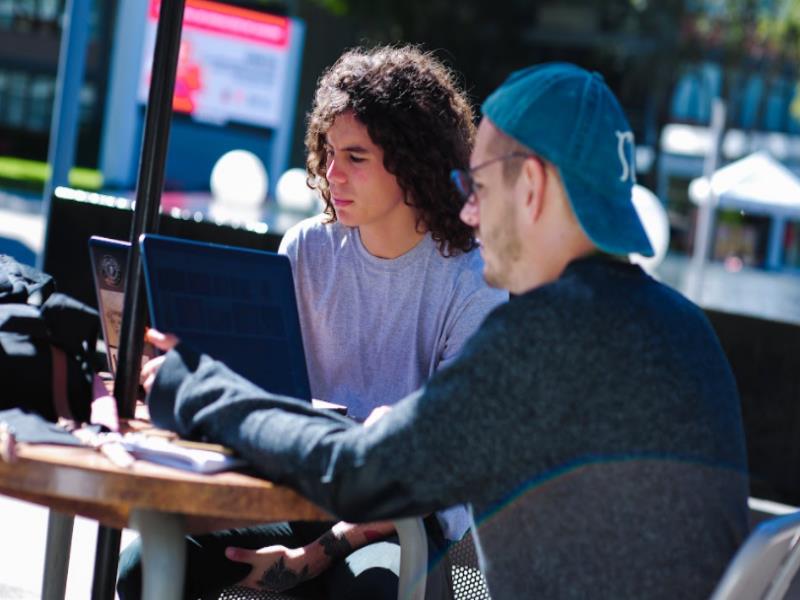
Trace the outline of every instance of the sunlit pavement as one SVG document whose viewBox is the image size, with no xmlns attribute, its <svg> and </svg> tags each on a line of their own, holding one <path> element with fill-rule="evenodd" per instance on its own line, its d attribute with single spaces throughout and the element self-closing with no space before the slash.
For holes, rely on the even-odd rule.
<svg viewBox="0 0 800 600">
<path fill-rule="evenodd" d="M 800 324 L 800 274 L 785 272 L 771 272 L 753 268 L 741 267 L 734 262 L 733 268 L 717 262 L 707 264 L 704 270 L 701 298 L 694 300 L 704 307 L 724 312 L 744 314 L 761 318 Z M 660 266 L 657 275 L 665 283 L 681 291 L 689 289 L 691 274 L 689 267 L 690 260 L 685 256 L 669 255 Z"/>
<path fill-rule="evenodd" d="M 0 600 L 32 600 L 40 598 L 42 583 L 48 512 L 44 507 L 0 496 L 0 575 Z M 66 600 L 85 600 L 91 597 L 91 590 L 97 529 L 97 524 L 90 520 L 76 517 L 74 527 L 66 592 Z M 122 538 L 122 547 L 126 546 L 136 536 L 132 531 L 124 530 Z"/>
<path fill-rule="evenodd" d="M 44 220 L 41 215 L 41 203 L 37 201 L 26 200 L 0 190 L 0 253 L 7 253 L 21 259 L 21 254 L 28 258 L 31 253 L 35 256 L 41 251 L 44 237 Z"/>
</svg>

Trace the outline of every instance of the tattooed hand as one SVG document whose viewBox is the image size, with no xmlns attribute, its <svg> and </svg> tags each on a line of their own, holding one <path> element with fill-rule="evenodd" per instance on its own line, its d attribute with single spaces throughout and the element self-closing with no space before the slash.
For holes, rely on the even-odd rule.
<svg viewBox="0 0 800 600">
<path fill-rule="evenodd" d="M 250 564 L 253 568 L 248 576 L 237 584 L 241 586 L 280 592 L 290 589 L 318 575 L 327 568 L 326 561 L 321 562 L 313 559 L 303 548 L 292 549 L 281 546 L 272 546 L 250 551 L 242 548 L 228 547 L 226 551 L 227 558 L 234 561 Z"/>
<path fill-rule="evenodd" d="M 320 537 L 317 542 L 324 550 L 325 555 L 332 559 L 337 559 L 346 557 L 352 552 L 353 548 L 343 533 L 338 533 L 335 529 L 331 529 Z"/>
<path fill-rule="evenodd" d="M 357 524 L 339 522 L 315 541 L 301 548 L 293 549 L 278 545 L 252 550 L 230 547 L 226 548 L 226 556 L 231 560 L 248 564 L 253 567 L 249 575 L 238 584 L 242 586 L 279 592 L 290 589 L 303 582 L 318 576 L 331 566 L 333 562 L 344 558 L 356 549 L 380 540 L 394 532 L 394 525 L 390 522 L 380 522 Z"/>
</svg>

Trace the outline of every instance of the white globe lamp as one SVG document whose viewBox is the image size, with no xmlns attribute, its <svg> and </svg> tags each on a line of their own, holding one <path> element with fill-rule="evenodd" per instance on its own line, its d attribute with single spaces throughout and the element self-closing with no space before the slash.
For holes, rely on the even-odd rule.
<svg viewBox="0 0 800 600">
<path fill-rule="evenodd" d="M 307 186 L 307 173 L 305 169 L 297 168 L 292 168 L 283 173 L 279 179 L 276 188 L 276 199 L 279 206 L 284 209 L 297 212 L 310 213 L 319 210 L 321 206 L 319 194 Z"/>
<path fill-rule="evenodd" d="M 640 265 L 646 272 L 653 274 L 655 270 L 662 262 L 667 252 L 670 236 L 668 216 L 664 206 L 653 192 L 638 184 L 633 187 L 632 201 L 654 251 L 654 256 L 647 257 L 634 253 L 629 255 L 631 262 Z"/>
<path fill-rule="evenodd" d="M 266 198 L 268 186 L 268 174 L 262 161 L 253 153 L 245 150 L 237 149 L 225 153 L 216 162 L 211 172 L 210 181 L 210 188 L 213 199 L 228 208 L 233 209 L 252 210 L 260 207 Z"/>
</svg>

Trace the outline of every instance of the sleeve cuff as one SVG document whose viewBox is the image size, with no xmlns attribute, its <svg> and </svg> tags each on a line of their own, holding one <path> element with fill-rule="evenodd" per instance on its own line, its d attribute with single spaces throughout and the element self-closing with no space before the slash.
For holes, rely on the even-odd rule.
<svg viewBox="0 0 800 600">
<path fill-rule="evenodd" d="M 197 367 L 199 356 L 184 344 L 179 344 L 166 354 L 166 359 L 159 369 L 152 388 L 147 398 L 147 403 L 152 423 L 158 427 L 182 434 L 180 427 L 175 415 L 175 406 L 178 392 L 181 385 L 185 380 Z"/>
</svg>

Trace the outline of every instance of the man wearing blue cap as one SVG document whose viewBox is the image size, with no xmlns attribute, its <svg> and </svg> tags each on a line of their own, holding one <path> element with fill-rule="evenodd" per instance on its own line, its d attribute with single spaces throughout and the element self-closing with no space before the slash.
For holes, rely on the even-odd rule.
<svg viewBox="0 0 800 600">
<path fill-rule="evenodd" d="M 632 134 L 618 103 L 600 76 L 566 64 L 548 64 L 516 72 L 486 100 L 469 169 L 452 175 L 466 200 L 461 218 L 480 233 L 487 282 L 513 292 L 513 299 L 493 312 L 465 346 L 460 357 L 368 429 L 254 388 L 206 356 L 199 357 L 180 343 L 167 357 L 148 401 L 174 403 L 174 422 L 162 423 L 189 436 L 203 437 L 234 447 L 267 477 L 293 486 L 341 519 L 360 520 L 422 514 L 458 503 L 471 503 L 483 565 L 493 598 L 707 598 L 746 533 L 748 479 L 740 411 L 734 380 L 716 337 L 700 309 L 626 260 L 627 253 L 653 254 L 630 199 L 634 176 Z"/>
</svg>

